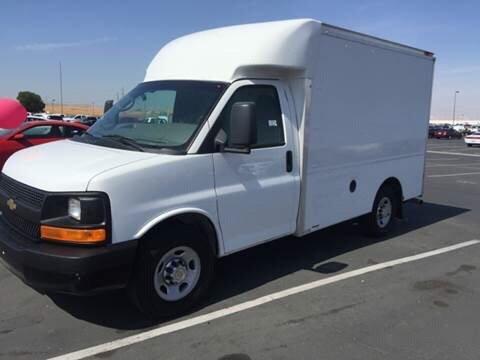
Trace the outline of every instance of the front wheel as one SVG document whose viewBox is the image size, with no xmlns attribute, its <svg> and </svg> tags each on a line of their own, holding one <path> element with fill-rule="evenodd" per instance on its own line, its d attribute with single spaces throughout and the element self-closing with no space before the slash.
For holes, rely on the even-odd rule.
<svg viewBox="0 0 480 360">
<path fill-rule="evenodd" d="M 474 145 L 470 144 L 467 144 L 467 147 L 472 147 Z"/>
<path fill-rule="evenodd" d="M 374 201 L 372 212 L 364 217 L 364 226 L 368 235 L 375 237 L 380 237 L 389 233 L 394 227 L 397 214 L 398 204 L 400 200 L 391 187 L 383 186 L 378 192 Z"/>
<path fill-rule="evenodd" d="M 148 237 L 142 245 L 138 257 L 134 274 L 129 287 L 129 292 L 133 301 L 141 311 L 153 318 L 164 318 L 184 313 L 200 301 L 207 291 L 213 277 L 215 257 L 206 241 L 188 227 L 176 226 L 166 231 L 158 232 Z"/>
</svg>

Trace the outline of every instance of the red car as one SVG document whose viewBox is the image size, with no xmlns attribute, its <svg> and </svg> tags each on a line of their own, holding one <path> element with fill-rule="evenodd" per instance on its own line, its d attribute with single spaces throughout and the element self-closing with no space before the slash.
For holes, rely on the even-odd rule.
<svg viewBox="0 0 480 360">
<path fill-rule="evenodd" d="M 435 130 L 433 138 L 434 137 L 437 139 L 461 139 L 463 135 L 459 132 L 453 129 L 453 128 L 446 127 L 444 128 L 440 128 L 436 130 Z"/>
<path fill-rule="evenodd" d="M 73 137 L 75 135 L 79 135 L 85 132 L 89 128 L 86 125 L 74 123 L 68 123 L 61 121 L 32 121 L 24 123 L 15 129 L 0 129 L 0 170 L 8 158 L 15 152 L 28 147 L 49 142 Z"/>
</svg>

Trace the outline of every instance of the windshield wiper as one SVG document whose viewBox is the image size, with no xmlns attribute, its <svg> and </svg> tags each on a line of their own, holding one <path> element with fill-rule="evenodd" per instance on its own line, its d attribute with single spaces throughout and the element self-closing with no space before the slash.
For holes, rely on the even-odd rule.
<svg viewBox="0 0 480 360">
<path fill-rule="evenodd" d="M 84 132 L 83 134 L 77 135 L 75 135 L 80 137 L 85 135 L 86 136 L 92 137 L 93 138 L 97 138 L 97 137 L 88 132 Z"/>
<path fill-rule="evenodd" d="M 160 147 L 157 145 L 162 144 L 168 144 L 168 141 L 166 141 L 161 138 L 159 139 L 155 139 L 155 141 L 150 141 L 146 139 L 139 139 L 141 144 L 146 146 L 148 145 L 152 147 Z M 161 147 L 163 147 L 162 145 Z"/>
<path fill-rule="evenodd" d="M 98 139 L 97 137 L 93 135 L 88 132 L 85 132 L 81 134 L 75 134 L 71 139 L 75 141 L 81 142 L 92 143 L 90 140 L 86 140 L 86 138 L 97 139 Z"/>
<path fill-rule="evenodd" d="M 100 137 L 110 139 L 124 145 L 130 146 L 130 147 L 135 149 L 141 152 L 145 152 L 145 149 L 140 145 L 133 139 L 119 135 L 104 135 Z"/>
</svg>

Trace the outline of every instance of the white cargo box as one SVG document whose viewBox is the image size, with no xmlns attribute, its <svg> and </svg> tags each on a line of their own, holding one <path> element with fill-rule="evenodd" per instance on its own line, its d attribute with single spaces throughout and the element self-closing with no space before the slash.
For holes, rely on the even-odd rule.
<svg viewBox="0 0 480 360">
<path fill-rule="evenodd" d="M 427 134 L 430 109 L 434 62 L 433 54 L 328 25 L 322 24 L 318 30 L 321 35 L 311 37 L 316 41 L 310 45 L 316 54 L 310 58 L 308 72 L 310 80 L 305 85 L 305 106 L 301 103 L 296 106 L 307 109 L 298 117 L 302 120 L 300 133 L 303 149 L 301 198 L 297 234 L 321 228 L 371 211 L 372 201 L 382 182 L 389 177 L 397 178 L 402 186 L 404 200 L 422 196 Z"/>
</svg>

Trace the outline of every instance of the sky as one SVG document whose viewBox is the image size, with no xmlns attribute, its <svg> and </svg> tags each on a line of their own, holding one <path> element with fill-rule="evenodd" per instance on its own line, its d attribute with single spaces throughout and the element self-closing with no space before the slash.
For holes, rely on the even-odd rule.
<svg viewBox="0 0 480 360">
<path fill-rule="evenodd" d="M 105 100 L 116 98 L 142 81 L 148 64 L 163 45 L 181 35 L 216 27 L 246 23 L 297 18 L 312 18 L 335 25 L 366 33 L 434 52 L 437 58 L 435 73 L 431 119 L 451 120 L 454 94 L 458 89 L 456 119 L 480 120 L 480 0 L 415 0 L 368 0 L 329 0 L 173 0 L 94 0 L 0 0 L 0 97 L 16 97 L 18 91 L 29 90 L 40 94 L 46 102 L 59 101 L 59 62 L 62 62 L 63 82 L 63 102 L 73 104 L 103 104 Z"/>
</svg>

